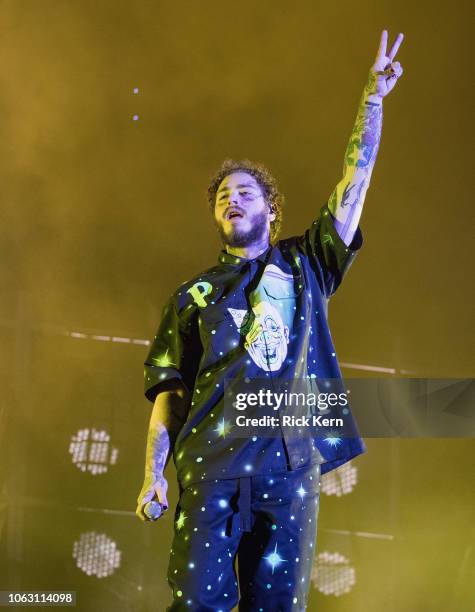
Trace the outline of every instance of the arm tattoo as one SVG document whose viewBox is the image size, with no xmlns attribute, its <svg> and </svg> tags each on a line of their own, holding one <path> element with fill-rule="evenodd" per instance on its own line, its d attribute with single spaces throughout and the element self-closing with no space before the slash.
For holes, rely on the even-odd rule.
<svg viewBox="0 0 475 612">
<path fill-rule="evenodd" d="M 156 474 L 163 474 L 169 455 L 171 447 L 170 435 L 164 425 L 160 423 L 156 429 L 151 427 L 149 430 L 147 441 L 146 458 L 146 471 Z"/>
<path fill-rule="evenodd" d="M 350 186 L 350 183 L 348 183 L 345 188 L 343 192 L 341 202 L 341 206 L 344 207 L 350 204 L 350 203 L 349 199 L 351 190 L 356 186 L 354 184 Z"/>
<path fill-rule="evenodd" d="M 147 440 L 146 453 L 146 473 L 156 475 L 162 475 L 173 451 L 176 439 L 183 425 L 187 418 L 187 410 L 189 407 L 184 399 L 172 394 L 168 399 L 165 412 L 162 412 L 159 418 L 150 423 Z"/>
<path fill-rule="evenodd" d="M 371 76 L 364 90 L 359 106 L 354 126 L 345 152 L 343 168 L 343 177 L 330 196 L 328 203 L 328 208 L 335 218 L 335 226 L 341 238 L 348 246 L 351 242 L 359 222 L 366 191 L 369 184 L 379 147 L 382 128 L 382 105 L 368 98 L 372 93 Z"/>
<path fill-rule="evenodd" d="M 379 145 L 381 133 L 382 121 L 382 106 L 368 106 L 363 101 L 360 105 L 355 123 L 345 155 L 344 175 L 351 167 L 364 168 L 374 163 Z"/>
</svg>

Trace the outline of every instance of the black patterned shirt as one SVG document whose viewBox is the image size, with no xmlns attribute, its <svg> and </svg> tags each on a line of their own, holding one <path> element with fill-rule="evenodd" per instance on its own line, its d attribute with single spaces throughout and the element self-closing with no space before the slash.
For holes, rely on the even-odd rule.
<svg viewBox="0 0 475 612">
<path fill-rule="evenodd" d="M 234 437 L 224 411 L 225 378 L 262 378 L 266 377 L 342 379 L 328 324 L 327 313 L 328 300 L 338 287 L 363 243 L 360 227 L 348 247 L 336 231 L 333 217 L 325 204 L 317 218 L 303 235 L 280 240 L 255 259 L 249 260 L 221 251 L 216 265 L 184 283 L 171 295 L 164 307 L 160 324 L 145 363 L 145 395 L 153 403 L 163 381 L 179 378 L 192 394 L 189 415 L 176 440 L 173 454 L 179 482 L 184 486 L 203 480 L 280 473 L 320 462 L 322 475 L 367 450 L 358 433 L 354 437 L 328 438 L 263 437 L 255 436 L 241 439 Z"/>
</svg>

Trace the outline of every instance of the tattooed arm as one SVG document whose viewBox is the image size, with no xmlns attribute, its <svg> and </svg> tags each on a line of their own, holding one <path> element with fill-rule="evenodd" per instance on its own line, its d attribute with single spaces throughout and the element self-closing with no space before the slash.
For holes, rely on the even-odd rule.
<svg viewBox="0 0 475 612">
<path fill-rule="evenodd" d="M 382 99 L 370 94 L 370 89 L 366 85 L 359 106 L 355 124 L 345 154 L 343 177 L 334 190 L 329 199 L 328 207 L 334 218 L 335 228 L 346 245 L 350 244 L 358 226 L 366 193 L 370 180 L 380 142 L 382 123 Z"/>
<path fill-rule="evenodd" d="M 144 484 L 137 500 L 138 505 L 136 512 L 137 516 L 143 520 L 148 520 L 143 511 L 145 504 L 155 498 L 161 503 L 165 510 L 169 507 L 166 495 L 168 484 L 163 475 L 166 466 L 172 454 L 174 445 L 179 432 L 186 421 L 189 408 L 189 395 L 178 379 L 174 379 L 166 383 L 156 398 L 150 421 L 147 440 Z"/>
<path fill-rule="evenodd" d="M 380 43 L 375 62 L 370 71 L 368 81 L 363 91 L 359 106 L 355 123 L 345 154 L 343 172 L 343 177 L 330 196 L 328 207 L 334 218 L 335 227 L 338 233 L 347 246 L 351 243 L 358 226 L 367 189 L 369 185 L 380 142 L 382 125 L 382 100 L 392 89 L 403 72 L 399 62 L 392 62 L 404 36 L 399 34 L 388 55 L 386 55 L 387 37 L 387 31 L 383 30 Z"/>
</svg>

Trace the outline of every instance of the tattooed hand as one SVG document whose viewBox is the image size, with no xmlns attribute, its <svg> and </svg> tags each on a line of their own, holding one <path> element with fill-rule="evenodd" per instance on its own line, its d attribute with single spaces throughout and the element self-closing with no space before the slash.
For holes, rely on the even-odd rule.
<svg viewBox="0 0 475 612">
<path fill-rule="evenodd" d="M 398 79 L 402 75 L 403 70 L 399 62 L 393 62 L 394 58 L 404 37 L 402 33 L 399 33 L 391 49 L 386 56 L 387 50 L 388 32 L 384 29 L 381 36 L 380 44 L 374 64 L 371 68 L 365 90 L 368 95 L 375 95 L 381 98 L 385 97 L 394 87 Z"/>
<path fill-rule="evenodd" d="M 163 508 L 162 516 L 164 511 L 168 510 L 168 503 L 166 495 L 168 484 L 166 479 L 162 476 L 158 476 L 148 472 L 145 477 L 143 486 L 137 500 L 138 505 L 136 511 L 136 515 L 143 521 L 147 521 L 151 520 L 144 513 L 144 506 L 150 501 L 154 500 L 159 502 Z"/>
</svg>

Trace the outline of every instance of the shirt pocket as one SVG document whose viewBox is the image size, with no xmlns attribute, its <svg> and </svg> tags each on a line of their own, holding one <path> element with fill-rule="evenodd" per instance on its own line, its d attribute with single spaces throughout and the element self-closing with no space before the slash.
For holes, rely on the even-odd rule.
<svg viewBox="0 0 475 612">
<path fill-rule="evenodd" d="M 231 314 L 228 310 L 224 302 L 222 304 L 216 305 L 210 305 L 200 311 L 200 334 L 203 345 L 206 349 L 208 357 L 217 359 L 221 359 L 237 348 L 240 342 L 239 328 L 236 324 Z"/>
<path fill-rule="evenodd" d="M 268 297 L 275 300 L 291 300 L 297 298 L 302 292 L 304 288 L 303 274 L 299 274 L 298 276 L 294 275 L 292 282 L 280 283 L 273 283 L 265 282 L 263 288 Z"/>
<path fill-rule="evenodd" d="M 293 283 L 275 284 L 266 283 L 260 291 L 260 296 L 266 300 L 274 312 L 278 312 L 283 323 L 289 330 L 296 329 L 303 322 L 300 318 L 303 310 L 304 284 L 302 275 L 294 276 Z"/>
</svg>

